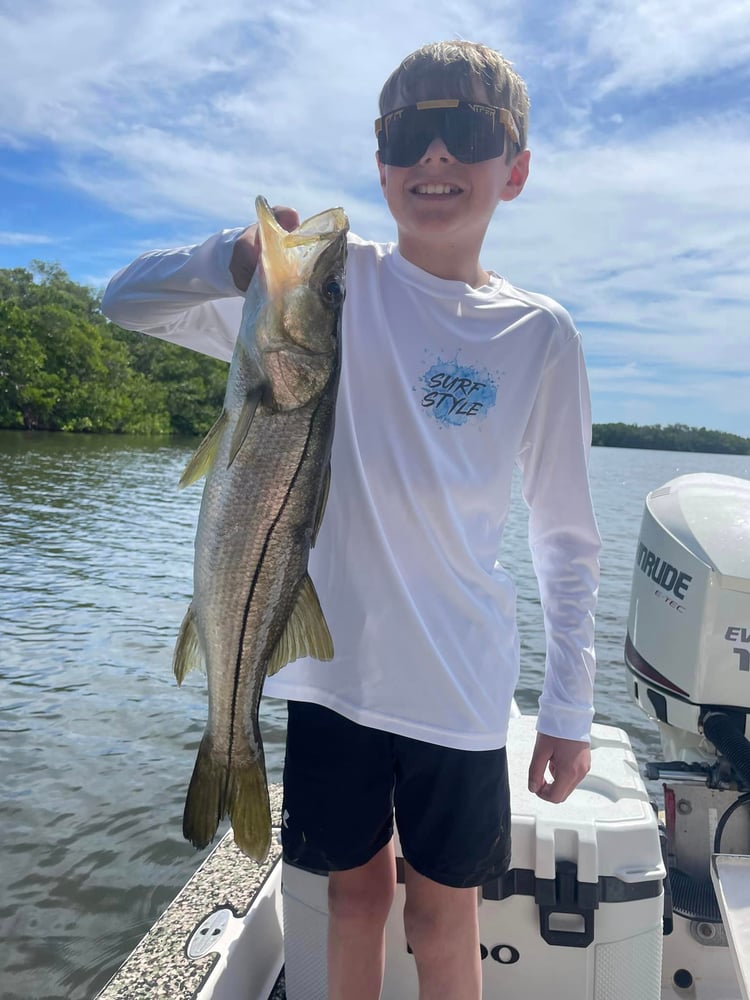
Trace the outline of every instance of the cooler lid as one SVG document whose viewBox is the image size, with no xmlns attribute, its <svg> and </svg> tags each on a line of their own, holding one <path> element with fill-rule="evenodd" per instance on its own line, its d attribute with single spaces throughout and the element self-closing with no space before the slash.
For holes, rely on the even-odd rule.
<svg viewBox="0 0 750 1000">
<path fill-rule="evenodd" d="M 512 868 L 532 870 L 537 879 L 555 879 L 558 861 L 567 861 L 576 864 L 578 881 L 594 883 L 602 876 L 612 876 L 627 884 L 664 878 L 665 870 L 662 861 L 657 820 L 626 733 L 618 728 L 596 724 L 591 727 L 592 770 L 565 802 L 557 804 L 544 801 L 528 791 L 528 770 L 536 737 L 536 716 L 523 716 L 509 721 L 507 749 L 513 819 Z"/>
</svg>

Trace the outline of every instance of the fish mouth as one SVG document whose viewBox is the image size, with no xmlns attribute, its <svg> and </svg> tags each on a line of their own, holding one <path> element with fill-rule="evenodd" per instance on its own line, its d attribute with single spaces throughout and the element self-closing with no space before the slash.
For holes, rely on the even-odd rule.
<svg viewBox="0 0 750 1000">
<path fill-rule="evenodd" d="M 463 193 L 463 189 L 458 185 L 448 182 L 419 182 L 412 185 L 409 189 L 411 193 L 420 196 L 437 196 L 442 197 L 459 195 Z"/>
</svg>

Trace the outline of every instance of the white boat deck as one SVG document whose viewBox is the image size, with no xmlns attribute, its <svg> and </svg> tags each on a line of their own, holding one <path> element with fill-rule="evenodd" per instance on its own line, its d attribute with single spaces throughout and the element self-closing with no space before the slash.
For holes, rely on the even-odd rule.
<svg viewBox="0 0 750 1000">
<path fill-rule="evenodd" d="M 720 908 L 743 1000 L 750 1000 L 750 856 L 718 854 L 712 857 L 711 874 Z"/>
</svg>

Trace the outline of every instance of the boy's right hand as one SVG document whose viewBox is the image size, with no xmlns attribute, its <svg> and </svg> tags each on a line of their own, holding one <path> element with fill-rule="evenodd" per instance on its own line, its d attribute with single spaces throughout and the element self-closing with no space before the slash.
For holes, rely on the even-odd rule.
<svg viewBox="0 0 750 1000">
<path fill-rule="evenodd" d="M 247 290 L 257 265 L 260 253 L 260 242 L 257 222 L 245 229 L 235 242 L 230 262 L 229 269 L 236 287 L 243 293 Z M 300 222 L 299 214 L 294 209 L 284 206 L 274 206 L 272 210 L 279 224 L 287 231 L 292 231 L 298 227 Z"/>
</svg>

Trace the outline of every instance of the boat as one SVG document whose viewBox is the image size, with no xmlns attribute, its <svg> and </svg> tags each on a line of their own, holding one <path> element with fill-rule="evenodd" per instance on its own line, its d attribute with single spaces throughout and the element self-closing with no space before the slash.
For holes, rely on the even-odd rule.
<svg viewBox="0 0 750 1000">
<path fill-rule="evenodd" d="M 750 481 L 722 475 L 696 474 L 678 477 L 648 494 L 636 547 L 628 622 L 624 634 L 624 665 L 629 694 L 659 730 L 662 758 L 638 763 L 623 729 L 595 724 L 592 729 L 592 770 L 565 804 L 543 803 L 525 789 L 525 772 L 534 736 L 535 717 L 513 712 L 508 741 L 513 817 L 513 855 L 508 875 L 478 890 L 484 998 L 547 997 L 552 989 L 560 1000 L 665 1000 L 683 996 L 699 1000 L 750 1000 L 750 520 Z M 327 879 L 288 866 L 282 860 L 279 839 L 281 788 L 271 786 L 275 836 L 267 862 L 258 865 L 238 851 L 229 831 L 99 995 L 97 1000 L 194 1000 L 324 1000 Z M 417 998 L 416 971 L 400 919 L 401 883 L 386 927 L 387 953 L 383 1000 Z M 650 799 L 643 777 L 662 782 L 663 803 Z"/>
</svg>

